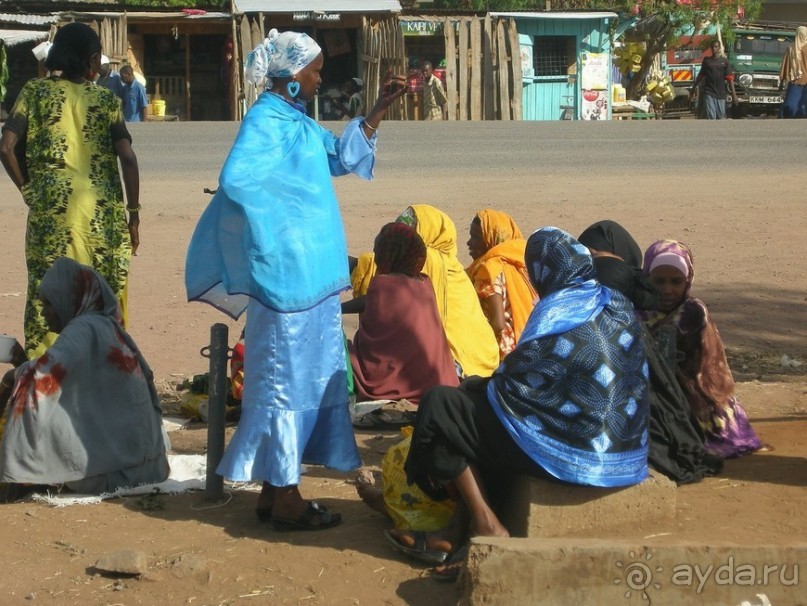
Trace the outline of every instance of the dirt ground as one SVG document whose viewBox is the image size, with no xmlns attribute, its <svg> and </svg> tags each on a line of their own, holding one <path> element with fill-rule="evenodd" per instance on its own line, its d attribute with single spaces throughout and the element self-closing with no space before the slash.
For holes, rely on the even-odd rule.
<svg viewBox="0 0 807 606">
<path fill-rule="evenodd" d="M 412 197 L 411 177 L 381 168 L 373 184 L 344 179 L 337 183 L 351 252 L 367 250 L 381 225 L 414 201 L 435 203 L 453 217 L 460 233 L 460 257 L 467 262 L 466 229 L 476 209 L 491 206 L 511 213 L 526 232 L 550 223 L 576 234 L 593 221 L 609 217 L 625 224 L 643 247 L 661 236 L 686 239 L 696 250 L 696 294 L 707 302 L 728 346 L 738 384 L 737 391 L 763 441 L 774 445 L 774 451 L 727 462 L 724 475 L 678 489 L 678 519 L 670 526 L 613 530 L 615 536 L 664 542 L 789 544 L 807 539 L 807 382 L 807 325 L 805 321 L 804 200 L 802 183 L 762 171 L 731 175 L 734 199 L 695 200 L 690 192 L 716 189 L 715 172 L 704 169 L 689 176 L 688 191 L 665 190 L 664 202 L 675 213 L 654 213 L 646 197 L 627 200 L 621 191 L 654 192 L 660 176 L 638 172 L 629 178 L 604 174 L 585 180 L 572 173 L 519 175 L 518 188 L 503 187 L 501 177 L 447 173 Z M 343 513 L 346 523 L 327 532 L 281 534 L 258 522 L 253 513 L 255 494 L 233 491 L 225 504 L 208 504 L 199 493 L 153 499 L 125 498 L 94 505 L 54 509 L 31 501 L 0 506 L 0 518 L 5 548 L 0 581 L 2 604 L 184 604 L 188 605 L 283 604 L 452 604 L 458 599 L 457 589 L 425 578 L 424 569 L 393 554 L 382 539 L 386 521 L 359 501 L 349 477 L 313 467 L 302 481 L 303 494 Z M 143 183 L 142 248 L 131 269 L 131 332 L 154 369 L 168 408 L 173 406 L 174 384 L 207 368 L 198 351 L 208 340 L 210 324 L 226 320 L 210 308 L 185 303 L 183 280 L 184 254 L 190 234 L 206 202 L 200 188 L 212 185 L 179 174 Z M 25 216 L 17 193 L 4 177 L 0 181 L 0 332 L 20 334 L 25 282 L 22 248 Z M 129 547 L 149 555 L 148 573 L 140 577 L 116 578 L 98 575 L 92 566 L 103 554 Z M 206 445 L 206 425 L 198 423 L 171 435 L 175 453 L 203 453 Z M 365 464 L 376 465 L 396 434 L 356 433 Z M 801 366 L 782 365 L 782 355 L 801 362 Z M 525 201 L 522 191 L 540 192 L 536 200 Z M 235 341 L 240 324 L 226 321 Z M 347 320 L 348 335 L 355 331 L 355 320 Z"/>
</svg>

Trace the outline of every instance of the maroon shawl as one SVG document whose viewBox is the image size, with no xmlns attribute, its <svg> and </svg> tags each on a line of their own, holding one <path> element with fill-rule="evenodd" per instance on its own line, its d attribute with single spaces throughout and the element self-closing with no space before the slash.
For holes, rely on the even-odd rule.
<svg viewBox="0 0 807 606">
<path fill-rule="evenodd" d="M 410 277 L 399 274 L 380 274 L 372 281 L 366 295 L 366 308 L 360 319 L 359 327 L 353 342 L 349 343 L 349 352 L 354 373 L 357 395 L 360 400 L 405 399 L 417 404 L 426 389 L 438 385 L 458 386 L 457 373 L 438 312 L 433 288 L 427 276 Z"/>
</svg>

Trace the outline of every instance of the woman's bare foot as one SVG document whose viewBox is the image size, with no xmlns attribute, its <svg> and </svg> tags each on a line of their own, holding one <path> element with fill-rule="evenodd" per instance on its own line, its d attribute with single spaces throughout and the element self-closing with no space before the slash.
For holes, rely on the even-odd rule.
<svg viewBox="0 0 807 606">
<path fill-rule="evenodd" d="M 367 469 L 361 469 L 356 478 L 356 485 L 357 493 L 364 503 L 374 510 L 387 515 L 383 497 L 383 493 L 381 489 L 375 486 L 375 480 L 372 472 Z"/>
<path fill-rule="evenodd" d="M 425 537 L 425 548 L 431 551 L 441 551 L 450 554 L 454 552 L 463 541 L 462 533 L 460 528 L 453 524 L 449 525 L 439 530 L 417 534 Z M 388 532 L 392 536 L 403 546 L 409 548 L 414 548 L 418 541 L 418 537 L 414 532 L 398 529 L 393 529 Z"/>
</svg>

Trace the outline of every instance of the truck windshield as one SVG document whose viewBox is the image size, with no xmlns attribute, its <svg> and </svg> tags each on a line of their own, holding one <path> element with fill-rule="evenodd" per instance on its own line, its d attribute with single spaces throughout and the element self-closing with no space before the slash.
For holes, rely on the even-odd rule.
<svg viewBox="0 0 807 606">
<path fill-rule="evenodd" d="M 736 54 L 749 55 L 766 55 L 780 57 L 785 53 L 792 41 L 783 37 L 776 37 L 768 35 L 743 35 L 737 37 L 735 45 Z"/>
</svg>

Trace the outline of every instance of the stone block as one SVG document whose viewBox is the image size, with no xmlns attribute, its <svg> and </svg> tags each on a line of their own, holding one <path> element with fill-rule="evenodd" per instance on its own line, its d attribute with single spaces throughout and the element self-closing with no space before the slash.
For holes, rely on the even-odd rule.
<svg viewBox="0 0 807 606">
<path fill-rule="evenodd" d="M 676 484 L 662 475 L 651 471 L 651 475 L 640 484 L 622 488 L 603 488 L 566 484 L 525 476 L 516 478 L 500 512 L 500 518 L 513 537 L 560 537 L 572 534 L 588 533 L 591 537 L 612 528 L 634 524 L 671 522 L 674 518 L 676 507 Z"/>
<path fill-rule="evenodd" d="M 690 606 L 694 604 L 707 604 L 711 606 L 766 606 L 771 605 L 806 606 L 807 597 L 800 574 L 807 572 L 807 544 L 799 543 L 788 546 L 677 545 L 598 539 L 512 539 L 474 538 L 471 543 L 467 567 L 460 579 L 463 595 L 460 603 L 469 606 L 570 606 L 591 606 L 617 605 Z"/>
</svg>

